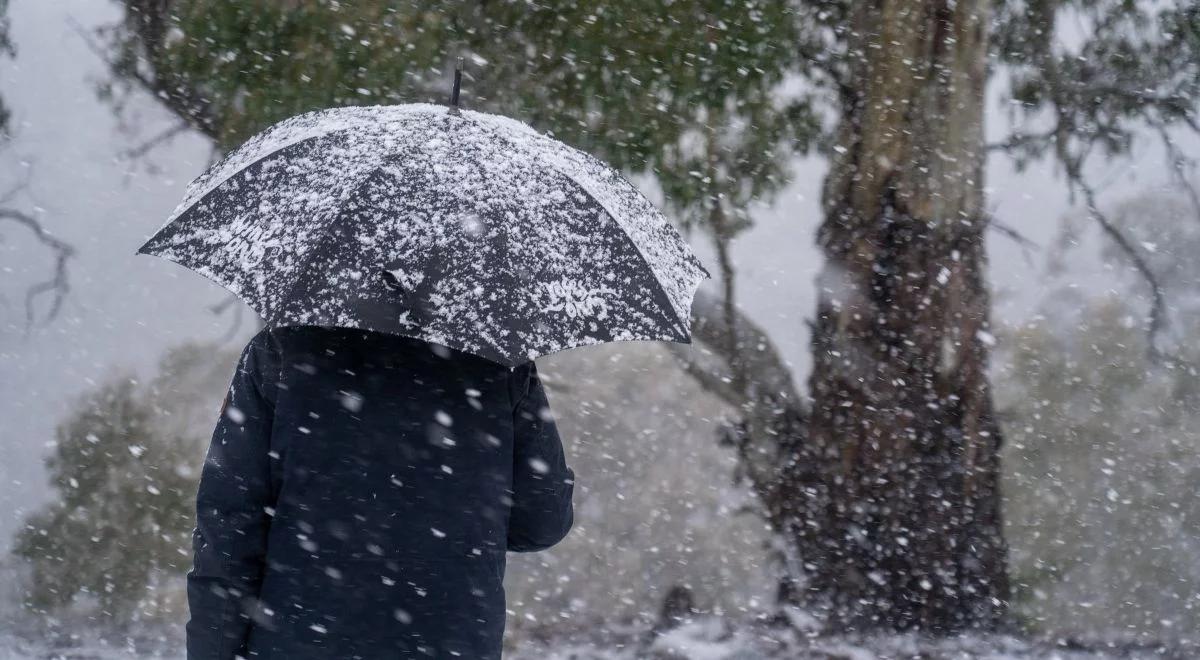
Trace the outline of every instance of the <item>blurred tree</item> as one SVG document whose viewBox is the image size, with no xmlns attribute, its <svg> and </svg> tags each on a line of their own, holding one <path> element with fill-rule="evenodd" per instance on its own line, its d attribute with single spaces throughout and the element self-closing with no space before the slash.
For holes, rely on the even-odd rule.
<svg viewBox="0 0 1200 660">
<path fill-rule="evenodd" d="M 213 392 L 220 392 L 235 355 L 191 344 L 169 352 L 159 364 L 160 374 L 146 387 L 126 376 L 116 377 L 84 396 L 73 413 L 59 427 L 54 452 L 47 462 L 58 499 L 28 518 L 14 545 L 14 553 L 28 561 L 33 569 L 25 604 L 37 613 L 75 615 L 121 628 L 149 619 L 174 620 L 184 609 L 179 576 L 190 564 L 195 488 L 205 444 L 195 434 L 197 417 L 205 417 L 209 426 L 216 413 Z"/>
<path fill-rule="evenodd" d="M 129 621 L 140 606 L 159 607 L 153 600 L 163 572 L 177 572 L 187 557 L 177 551 L 185 547 L 191 485 L 173 470 L 186 457 L 173 455 L 180 445 L 156 437 L 151 425 L 152 414 L 128 378 L 103 387 L 82 404 L 81 409 L 60 427 L 55 455 L 48 463 L 60 498 L 48 509 L 31 518 L 18 539 L 14 552 L 34 563 L 34 574 L 28 604 L 39 611 L 74 603 L 85 606 L 92 600 L 99 618 L 112 617 L 114 621 Z"/>
<path fill-rule="evenodd" d="M 1193 558 L 1200 543 L 1200 500 L 1192 495 L 1200 472 L 1200 371 L 1193 367 L 1200 359 L 1200 348 L 1193 339 L 1200 330 L 1200 301 L 1195 294 L 1200 268 L 1192 256 L 1200 246 L 1200 224 L 1191 220 L 1195 209 L 1185 194 L 1146 194 L 1116 205 L 1111 213 L 1137 244 L 1147 246 L 1147 259 L 1172 303 L 1172 325 L 1157 340 L 1181 362 L 1147 370 L 1148 339 L 1132 296 L 1112 292 L 1090 298 L 1087 291 L 1071 285 L 1069 272 L 1050 292 L 1032 321 L 1004 331 L 1006 356 L 997 378 L 997 399 L 1006 417 L 1013 419 L 1008 436 L 1005 498 L 1013 550 L 1013 573 L 1018 613 L 1035 627 L 1098 635 L 1117 630 L 1153 639 L 1172 639 L 1200 627 L 1200 572 Z M 1076 241 L 1083 229 L 1077 217 L 1066 224 Z M 1115 247 L 1106 256 L 1114 266 L 1124 257 Z"/>
<path fill-rule="evenodd" d="M 1155 137 L 1161 144 L 1176 182 L 1185 191 L 1195 219 L 1200 222 L 1200 198 L 1193 181 L 1196 162 L 1181 151 L 1175 130 L 1200 135 L 1197 101 L 1200 97 L 1200 4 L 1186 0 L 1174 0 L 1162 3 L 1121 0 L 1008 0 L 997 4 L 993 56 L 1010 74 L 1010 112 L 1027 122 L 1006 139 L 990 147 L 1011 157 L 1019 168 L 1046 156 L 1056 159 L 1073 192 L 1081 195 L 1089 214 L 1142 279 L 1151 299 L 1146 325 L 1149 355 L 1170 360 L 1171 356 L 1158 345 L 1159 334 L 1168 324 L 1165 290 L 1146 250 L 1128 236 L 1124 227 L 1100 208 L 1097 187 L 1087 179 L 1087 165 L 1094 160 L 1104 161 L 1129 154 L 1135 143 Z"/>
<path fill-rule="evenodd" d="M 1010 339 L 1012 358 L 997 380 L 998 396 L 1005 414 L 1015 420 L 1008 432 L 1006 502 L 1013 553 L 1013 581 L 1018 612 L 1030 627 L 1093 636 L 1111 636 L 1116 631 L 1153 640 L 1172 639 L 1200 626 L 1196 596 L 1200 578 L 1193 558 L 1200 543 L 1200 501 L 1192 495 L 1200 470 L 1196 391 L 1200 385 L 1195 369 L 1145 369 L 1146 336 L 1138 324 L 1139 311 L 1119 296 L 1080 301 L 1078 292 L 1062 291 L 1050 298 L 1040 319 L 1014 330 Z"/>
<path fill-rule="evenodd" d="M 467 85 L 467 105 L 519 116 L 630 171 L 652 175 L 684 227 L 705 230 L 717 250 L 724 295 L 698 300 L 696 335 L 709 352 L 684 360 L 690 374 L 741 412 L 727 434 L 786 552 L 780 600 L 823 610 L 833 627 L 955 630 L 999 624 L 1008 594 L 997 484 L 1001 440 L 988 383 L 989 303 L 984 277 L 984 230 L 993 223 L 983 208 L 983 93 L 994 72 L 1011 72 L 1011 94 L 1029 126 L 994 148 L 1023 162 L 1045 155 L 1056 157 L 1100 224 L 1151 285 L 1149 330 L 1162 327 L 1162 290 L 1139 249 L 1100 211 L 1083 165 L 1094 147 L 1127 154 L 1137 125 L 1158 129 L 1167 144 L 1176 125 L 1197 129 L 1194 111 L 1200 65 L 1194 6 L 1117 0 L 970 0 L 823 1 L 530 3 L 499 0 L 482 3 L 184 0 L 124 0 L 125 21 L 103 32 L 97 50 L 114 65 L 110 94 L 118 106 L 136 88 L 153 93 L 187 126 L 210 136 L 220 151 L 284 116 L 329 105 L 439 99 L 453 55 L 466 54 L 485 75 Z M 790 371 L 763 332 L 738 311 L 729 243 L 749 224 L 748 204 L 780 188 L 787 158 L 819 139 L 821 109 L 838 122 L 825 141 L 831 160 L 819 240 L 827 258 L 812 339 L 811 411 L 801 402 Z M 1056 22 L 1064 14 L 1084 19 L 1084 33 L 1065 40 Z M 1035 127 L 1049 113 L 1055 120 L 1044 132 Z"/>
</svg>

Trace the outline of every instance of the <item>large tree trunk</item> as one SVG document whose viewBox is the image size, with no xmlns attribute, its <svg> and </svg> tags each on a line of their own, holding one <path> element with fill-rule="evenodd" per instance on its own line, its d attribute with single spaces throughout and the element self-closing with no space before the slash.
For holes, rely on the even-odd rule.
<svg viewBox="0 0 1200 660">
<path fill-rule="evenodd" d="M 793 474 L 784 475 L 785 493 L 799 518 L 791 531 L 805 574 L 790 598 L 827 608 L 835 627 L 917 629 L 938 632 L 995 626 L 1003 616 L 1008 590 L 998 491 L 1000 438 L 987 378 L 989 298 L 984 276 L 983 107 L 986 66 L 988 0 L 877 0 L 855 4 L 850 79 L 835 156 L 824 190 L 825 219 L 817 237 L 827 260 L 819 279 L 819 300 L 812 341 L 811 410 Z"/>
<path fill-rule="evenodd" d="M 739 408 L 742 417 L 726 437 L 739 453 L 741 470 L 757 491 L 788 568 L 780 586 L 780 600 L 826 613 L 832 630 L 919 629 L 935 633 L 994 627 L 1004 618 L 1008 587 L 998 494 L 1000 431 L 995 421 L 987 376 L 989 299 L 985 279 L 982 137 L 988 0 L 879 0 L 855 5 L 851 58 L 837 147 L 824 192 L 825 221 L 817 237 L 827 260 L 818 282 L 819 300 L 812 342 L 811 411 L 803 411 L 789 372 L 763 331 L 742 315 L 730 313 L 728 283 L 725 304 L 707 296 L 697 298 L 695 336 L 729 366 L 726 372 L 691 361 L 689 369 L 702 384 Z"/>
</svg>

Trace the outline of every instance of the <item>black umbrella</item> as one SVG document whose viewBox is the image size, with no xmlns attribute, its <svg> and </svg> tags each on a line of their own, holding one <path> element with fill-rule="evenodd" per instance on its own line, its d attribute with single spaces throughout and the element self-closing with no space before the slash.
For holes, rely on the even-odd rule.
<svg viewBox="0 0 1200 660">
<path fill-rule="evenodd" d="M 472 353 L 512 366 L 544 354 L 583 345 L 626 340 L 688 341 L 690 308 L 695 289 L 707 274 L 668 220 L 631 184 L 599 160 L 505 117 L 430 105 L 331 108 L 290 118 L 254 137 L 194 181 L 170 221 L 139 250 L 189 267 L 236 293 L 271 326 L 308 325 L 361 328 L 415 337 Z"/>
</svg>

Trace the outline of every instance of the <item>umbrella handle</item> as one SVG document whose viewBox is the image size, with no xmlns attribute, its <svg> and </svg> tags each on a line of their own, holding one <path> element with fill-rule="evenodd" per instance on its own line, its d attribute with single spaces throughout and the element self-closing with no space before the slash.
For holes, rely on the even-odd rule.
<svg viewBox="0 0 1200 660">
<path fill-rule="evenodd" d="M 459 105 L 459 100 L 461 84 L 464 62 L 463 58 L 459 57 L 457 63 L 455 70 L 453 86 L 450 99 L 451 113 L 457 113 Z"/>
</svg>

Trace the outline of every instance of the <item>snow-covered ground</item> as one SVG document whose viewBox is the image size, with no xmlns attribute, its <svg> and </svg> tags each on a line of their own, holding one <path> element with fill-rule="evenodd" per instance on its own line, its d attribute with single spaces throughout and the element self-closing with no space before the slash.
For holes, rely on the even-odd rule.
<svg viewBox="0 0 1200 660">
<path fill-rule="evenodd" d="M 1081 644 L 1077 642 L 1029 641 L 1006 635 L 970 635 L 933 641 L 913 634 L 855 638 L 809 636 L 795 629 L 755 624 L 737 625 L 723 619 L 708 617 L 685 623 L 674 629 L 656 634 L 644 627 L 616 627 L 586 632 L 568 639 L 526 644 L 504 655 L 507 660 L 854 660 L 1043 660 L 1180 659 L 1200 657 L 1200 647 L 1135 645 L 1118 642 Z M 59 641 L 32 641 L 10 631 L 0 631 L 0 660 L 129 660 L 138 659 L 181 660 L 184 656 L 177 639 L 148 637 L 119 644 L 87 634 L 69 635 Z"/>
<path fill-rule="evenodd" d="M 1200 657 L 1200 648 L 1175 648 L 1140 646 L 1117 643 L 1034 642 L 1004 635 L 968 635 L 949 639 L 933 640 L 914 635 L 897 635 L 866 637 L 811 636 L 792 628 L 753 624 L 737 626 L 718 618 L 705 618 L 688 623 L 655 636 L 644 630 L 616 634 L 606 630 L 604 643 L 575 642 L 532 645 L 506 657 L 516 660 L 763 660 L 772 659 L 819 660 L 998 660 L 1021 659 L 1080 660 L 1191 658 Z"/>
</svg>

